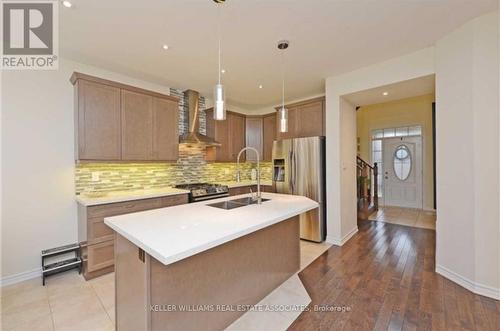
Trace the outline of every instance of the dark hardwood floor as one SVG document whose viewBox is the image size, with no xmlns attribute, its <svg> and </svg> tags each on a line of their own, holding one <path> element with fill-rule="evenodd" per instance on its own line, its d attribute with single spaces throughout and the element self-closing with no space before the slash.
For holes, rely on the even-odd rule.
<svg viewBox="0 0 500 331">
<path fill-rule="evenodd" d="M 362 221 L 359 225 L 359 233 L 342 247 L 332 247 L 299 274 L 312 299 L 309 310 L 302 313 L 288 330 L 491 330 L 500 331 L 500 301 L 476 295 L 435 273 L 435 231 L 378 222 Z M 315 306 L 324 309 L 326 304 L 345 311 L 315 311 Z"/>
</svg>

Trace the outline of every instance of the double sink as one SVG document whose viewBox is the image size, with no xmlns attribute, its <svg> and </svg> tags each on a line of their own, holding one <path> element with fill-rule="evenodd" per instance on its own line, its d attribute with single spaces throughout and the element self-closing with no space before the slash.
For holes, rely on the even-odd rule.
<svg viewBox="0 0 500 331">
<path fill-rule="evenodd" d="M 246 198 L 241 198 L 232 200 L 224 201 L 210 204 L 206 205 L 209 206 L 221 209 L 229 210 L 246 206 L 254 204 L 257 204 L 258 202 L 257 200 L 250 197 L 244 197 Z M 261 202 L 269 201 L 270 199 L 261 198 Z"/>
</svg>

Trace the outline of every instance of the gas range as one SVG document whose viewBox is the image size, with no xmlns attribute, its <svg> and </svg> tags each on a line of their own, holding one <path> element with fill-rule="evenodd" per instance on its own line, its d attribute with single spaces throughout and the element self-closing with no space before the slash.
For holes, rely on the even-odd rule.
<svg viewBox="0 0 500 331">
<path fill-rule="evenodd" d="M 182 189 L 190 191 L 189 198 L 189 202 L 194 202 L 207 200 L 230 196 L 229 195 L 229 190 L 228 186 L 224 185 L 204 183 L 194 183 L 190 184 L 186 184 L 176 185 L 175 188 Z"/>
</svg>

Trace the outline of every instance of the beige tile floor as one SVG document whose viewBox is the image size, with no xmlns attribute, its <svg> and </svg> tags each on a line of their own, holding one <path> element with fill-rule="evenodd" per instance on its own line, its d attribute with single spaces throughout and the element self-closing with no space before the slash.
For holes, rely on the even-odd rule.
<svg viewBox="0 0 500 331">
<path fill-rule="evenodd" d="M 373 220 L 377 221 L 390 223 L 420 228 L 431 229 L 436 229 L 436 213 L 432 211 L 427 211 L 418 209 L 395 207 L 380 207 L 378 211 L 373 213 L 369 216 L 369 220 Z"/>
<path fill-rule="evenodd" d="M 77 331 L 89 331 L 114 330 L 114 274 L 109 274 L 86 282 L 75 270 L 64 273 L 47 278 L 45 287 L 41 285 L 41 280 L 37 278 L 2 288 L 1 295 L 1 331 L 8 331 L 55 331 L 62 331 L 66 330 Z M 331 246 L 326 244 L 318 244 L 301 241 L 301 270 Z M 290 316 L 280 315 L 272 315 L 281 323 L 290 322 Z M 285 292 L 295 298 L 300 288 L 295 293 Z M 282 294 L 278 293 L 278 298 L 283 299 Z"/>
</svg>

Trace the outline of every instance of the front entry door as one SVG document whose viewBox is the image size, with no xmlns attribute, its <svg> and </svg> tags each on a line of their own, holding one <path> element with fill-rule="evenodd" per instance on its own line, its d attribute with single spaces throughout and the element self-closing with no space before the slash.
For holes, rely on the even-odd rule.
<svg viewBox="0 0 500 331">
<path fill-rule="evenodd" d="M 385 205 L 414 208 L 422 209 L 422 145 L 421 136 L 417 137 L 405 137 L 384 139 L 383 145 L 384 165 L 384 187 Z"/>
</svg>

